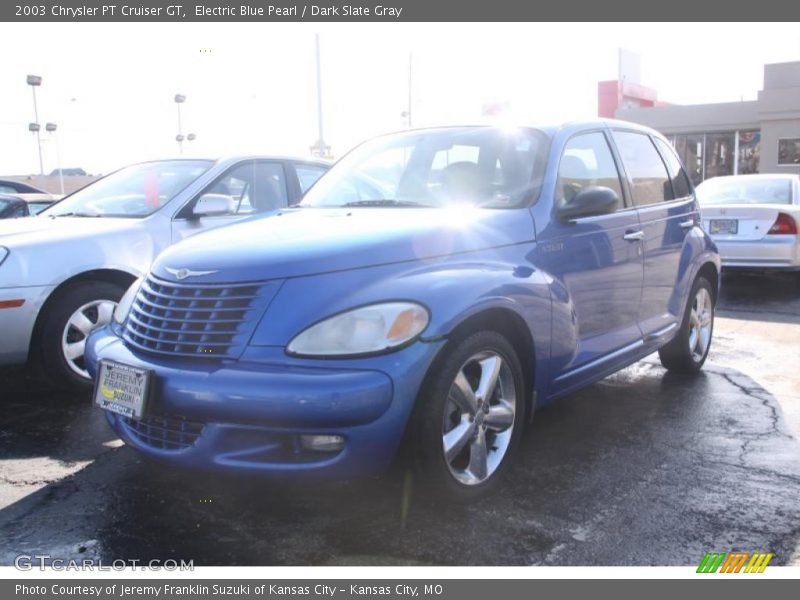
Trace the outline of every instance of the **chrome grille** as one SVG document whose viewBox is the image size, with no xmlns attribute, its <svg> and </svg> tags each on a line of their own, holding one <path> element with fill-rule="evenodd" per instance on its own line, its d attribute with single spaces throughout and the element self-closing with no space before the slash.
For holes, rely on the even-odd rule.
<svg viewBox="0 0 800 600">
<path fill-rule="evenodd" d="M 143 444 L 163 450 L 179 450 L 187 448 L 193 445 L 201 435 L 204 428 L 204 423 L 189 420 L 180 416 L 167 417 L 163 416 L 150 416 L 139 421 L 126 417 L 121 418 L 131 435 Z"/>
<path fill-rule="evenodd" d="M 126 342 L 136 349 L 154 353 L 183 356 L 236 357 L 244 347 L 255 324 L 256 301 L 262 286 L 255 284 L 182 284 L 166 281 L 150 275 L 143 283 L 130 311 L 123 336 Z"/>
</svg>

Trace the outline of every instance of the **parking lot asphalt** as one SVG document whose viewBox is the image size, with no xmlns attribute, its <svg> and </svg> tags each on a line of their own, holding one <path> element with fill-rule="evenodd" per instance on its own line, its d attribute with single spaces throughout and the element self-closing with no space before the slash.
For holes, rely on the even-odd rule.
<svg viewBox="0 0 800 600">
<path fill-rule="evenodd" d="M 46 389 L 18 370 L 0 370 L 0 564 L 9 565 L 18 554 L 45 554 L 64 559 L 192 559 L 195 565 L 697 565 L 705 552 L 738 550 L 775 552 L 772 564 L 800 564 L 800 285 L 788 276 L 725 275 L 709 362 L 699 376 L 688 378 L 665 373 L 654 356 L 537 412 L 503 489 L 494 496 L 463 506 L 428 499 L 401 466 L 375 480 L 318 484 L 279 484 L 171 470 L 144 461 L 118 441 L 89 401 Z"/>
</svg>

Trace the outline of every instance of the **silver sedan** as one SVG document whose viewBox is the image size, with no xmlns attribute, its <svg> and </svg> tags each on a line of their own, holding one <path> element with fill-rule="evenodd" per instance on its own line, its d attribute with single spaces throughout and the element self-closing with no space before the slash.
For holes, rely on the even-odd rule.
<svg viewBox="0 0 800 600">
<path fill-rule="evenodd" d="M 0 221 L 0 365 L 20 364 L 31 358 L 43 374 L 59 384 L 87 385 L 90 380 L 83 361 L 85 340 L 93 330 L 109 322 L 117 302 L 132 282 L 147 271 L 151 262 L 161 250 L 185 237 L 261 213 L 266 214 L 299 201 L 307 187 L 330 166 L 326 162 L 278 157 L 239 157 L 214 160 L 164 160 L 137 164 L 122 169 L 83 188 L 31 218 Z"/>
<path fill-rule="evenodd" d="M 697 196 L 700 201 L 703 227 L 710 235 L 718 246 L 723 266 L 730 268 L 800 270 L 800 176 L 793 174 L 762 174 L 718 177 L 707 180 L 697 187 Z"/>
</svg>

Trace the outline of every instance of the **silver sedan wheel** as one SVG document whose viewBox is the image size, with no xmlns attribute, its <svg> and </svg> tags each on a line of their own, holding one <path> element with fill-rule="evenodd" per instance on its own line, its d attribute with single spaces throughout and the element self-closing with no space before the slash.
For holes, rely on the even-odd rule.
<svg viewBox="0 0 800 600">
<path fill-rule="evenodd" d="M 689 348 L 693 362 L 699 363 L 705 357 L 710 343 L 714 312 L 713 304 L 710 294 L 705 288 L 701 287 L 697 292 L 693 302 L 689 318 Z"/>
<path fill-rule="evenodd" d="M 513 431 L 517 402 L 517 393 L 512 371 L 499 354 L 489 351 L 475 354 L 467 360 L 458 372 L 449 390 L 443 422 L 443 450 L 445 461 L 452 475 L 462 484 L 475 485 L 487 480 L 499 467 L 508 449 Z"/>
<path fill-rule="evenodd" d="M 90 333 L 96 329 L 110 322 L 117 303 L 110 300 L 96 300 L 85 304 L 76 310 L 69 318 L 63 332 L 62 339 L 62 352 L 66 362 L 70 369 L 82 378 L 89 379 L 90 375 L 85 367 L 84 359 L 86 340 Z"/>
</svg>

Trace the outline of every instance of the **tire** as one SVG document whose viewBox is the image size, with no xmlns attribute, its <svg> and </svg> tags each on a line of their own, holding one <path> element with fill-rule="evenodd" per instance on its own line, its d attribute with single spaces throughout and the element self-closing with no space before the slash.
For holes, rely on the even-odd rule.
<svg viewBox="0 0 800 600">
<path fill-rule="evenodd" d="M 86 390 L 90 389 L 91 381 L 83 363 L 83 351 L 86 339 L 91 331 L 109 322 L 114 308 L 124 293 L 124 288 L 110 282 L 98 281 L 85 281 L 72 284 L 60 291 L 50 299 L 43 315 L 36 344 L 36 355 L 38 366 L 42 374 L 54 385 Z"/>
<path fill-rule="evenodd" d="M 426 491 L 460 501 L 470 500 L 486 494 L 495 488 L 506 470 L 519 443 L 525 419 L 525 381 L 519 359 L 513 347 L 505 337 L 494 331 L 482 331 L 454 340 L 447 345 L 428 373 L 415 407 L 409 443 L 415 470 Z M 481 384 L 481 379 L 488 383 L 495 372 L 495 386 Z M 467 395 L 461 392 L 467 385 L 469 389 Z M 491 387 L 487 402 L 483 398 Z"/>
<path fill-rule="evenodd" d="M 713 334 L 715 303 L 715 295 L 710 283 L 705 277 L 698 277 L 692 286 L 684 316 L 679 331 L 671 341 L 659 350 L 659 356 L 662 364 L 666 369 L 677 372 L 690 374 L 698 372 L 702 367 L 708 355 Z"/>
</svg>

